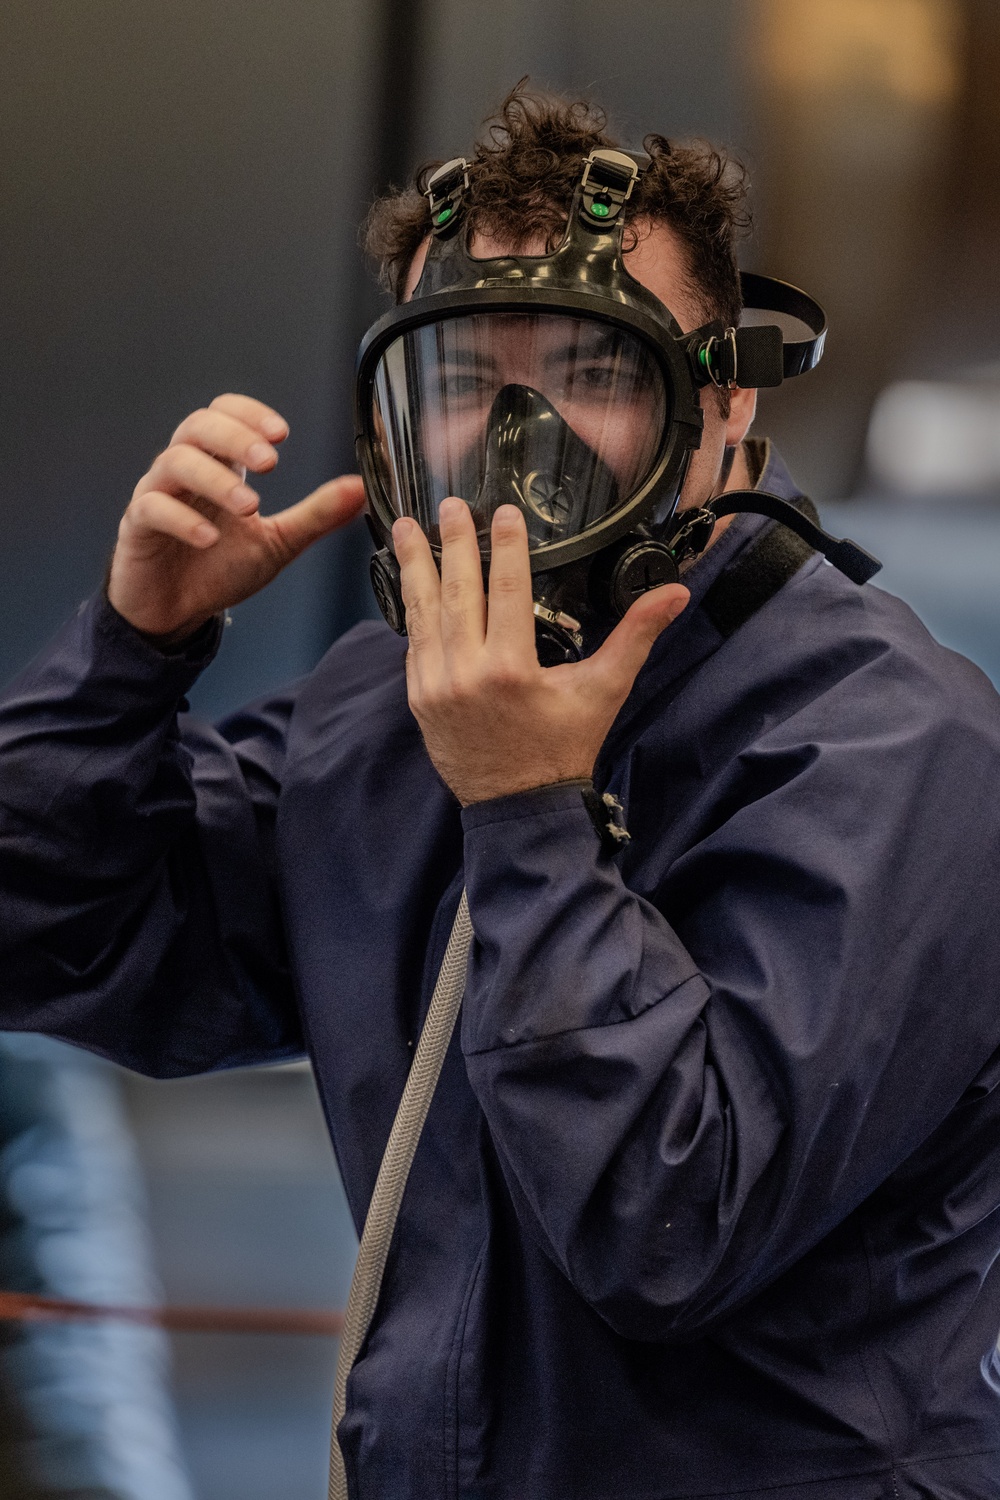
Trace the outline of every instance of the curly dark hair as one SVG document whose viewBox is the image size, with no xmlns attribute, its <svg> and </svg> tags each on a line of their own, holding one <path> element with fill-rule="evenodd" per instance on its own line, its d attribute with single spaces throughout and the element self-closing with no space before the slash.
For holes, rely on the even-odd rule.
<svg viewBox="0 0 1000 1500">
<path fill-rule="evenodd" d="M 554 94 L 528 91 L 523 78 L 484 123 L 486 136 L 476 144 L 470 168 L 470 187 L 465 200 L 469 228 L 508 244 L 515 253 L 541 232 L 550 250 L 562 239 L 569 205 L 585 159 L 594 148 L 619 145 L 606 131 L 607 117 L 600 107 Z M 729 325 L 738 324 L 742 305 L 735 246 L 750 229 L 747 173 L 743 164 L 707 143 L 678 145 L 655 133 L 644 138 L 643 147 L 651 159 L 627 205 L 626 216 L 636 239 L 646 223 L 666 223 L 688 251 L 688 289 L 708 319 L 717 318 Z M 412 185 L 375 200 L 363 228 L 363 246 L 378 264 L 383 284 L 400 300 L 413 256 L 430 230 L 429 204 L 421 189 L 440 162 L 430 162 L 419 170 Z"/>
</svg>

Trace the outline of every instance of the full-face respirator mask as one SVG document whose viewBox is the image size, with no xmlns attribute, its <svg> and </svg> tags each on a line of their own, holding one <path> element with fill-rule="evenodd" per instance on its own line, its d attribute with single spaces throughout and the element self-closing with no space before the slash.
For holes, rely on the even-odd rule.
<svg viewBox="0 0 1000 1500">
<path fill-rule="evenodd" d="M 399 516 L 412 516 L 439 553 L 438 506 L 450 494 L 468 501 L 487 566 L 492 513 L 508 502 L 522 510 L 528 533 L 539 656 L 544 665 L 579 658 L 588 621 L 615 622 L 641 592 L 678 579 L 678 566 L 704 549 L 720 516 L 750 510 L 784 522 L 859 584 L 880 566 L 855 544 L 830 538 L 787 501 L 758 490 L 722 493 L 702 509 L 677 513 L 677 501 L 691 454 L 700 444 L 703 425 L 700 389 L 773 386 L 818 364 L 826 336 L 825 314 L 812 298 L 783 282 L 743 273 L 744 305 L 787 315 L 804 324 L 810 336 L 787 343 L 778 325 L 731 328 L 711 322 L 685 335 L 669 310 L 625 269 L 623 249 L 626 204 L 648 159 L 639 154 L 599 148 L 586 159 L 560 245 L 547 255 L 475 259 L 468 252 L 462 211 L 470 170 L 462 157 L 440 167 L 427 182 L 431 229 L 425 265 L 411 300 L 389 311 L 369 330 L 359 350 L 355 395 L 357 453 L 367 495 L 367 520 L 376 544 L 370 576 L 387 623 L 403 634 L 405 620 L 390 527 Z"/>
</svg>

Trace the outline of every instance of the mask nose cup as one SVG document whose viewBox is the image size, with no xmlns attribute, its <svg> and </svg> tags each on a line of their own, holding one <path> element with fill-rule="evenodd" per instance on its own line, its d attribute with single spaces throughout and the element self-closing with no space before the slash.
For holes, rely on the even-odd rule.
<svg viewBox="0 0 1000 1500">
<path fill-rule="evenodd" d="M 619 495 L 616 477 L 595 451 L 568 425 L 552 404 L 536 390 L 525 385 L 507 384 L 496 394 L 487 419 L 483 480 L 473 505 L 479 534 L 488 533 L 491 516 L 504 502 L 517 505 L 525 516 L 530 542 L 534 547 L 577 535 L 593 520 L 618 507 Z"/>
</svg>

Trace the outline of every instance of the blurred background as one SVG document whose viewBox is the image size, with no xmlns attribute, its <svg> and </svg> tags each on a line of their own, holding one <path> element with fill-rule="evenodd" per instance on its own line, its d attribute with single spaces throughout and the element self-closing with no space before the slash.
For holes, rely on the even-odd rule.
<svg viewBox="0 0 1000 1500">
<path fill-rule="evenodd" d="M 293 430 L 277 473 L 263 484 L 265 507 L 280 508 L 352 462 L 349 404 L 354 347 L 383 302 L 357 250 L 357 227 L 374 192 L 405 180 L 420 161 L 464 152 L 483 116 L 520 77 L 585 94 L 605 105 L 620 139 L 637 145 L 647 131 L 723 142 L 750 165 L 757 227 L 743 264 L 805 285 L 830 313 L 829 351 L 816 374 L 762 398 L 757 430 L 772 435 L 834 532 L 851 534 L 886 562 L 879 583 L 908 599 L 938 638 L 971 656 L 1000 684 L 1000 89 L 1000 9 L 993 0 L 541 0 L 284 0 L 280 8 L 250 0 L 6 0 L 0 15 L 0 536 L 0 680 L 13 675 L 99 582 L 130 490 L 183 415 L 225 389 L 249 391 L 280 409 Z M 342 1306 L 354 1245 L 307 1068 L 301 1067 L 166 1084 L 107 1075 L 146 1186 L 149 1272 L 174 1300 Z M 173 1340 L 177 1425 L 174 1481 L 202 1500 L 302 1500 L 321 1493 L 334 1346 L 323 1339 L 188 1335 Z M 212 715 L 311 667 L 332 639 L 371 609 L 360 527 L 316 546 L 262 596 L 237 609 L 220 658 L 194 694 L 196 710 Z M 130 1498 L 177 1493 L 138 1478 L 85 1493 Z M 49 1478 L 39 1493 L 77 1494 Z"/>
</svg>

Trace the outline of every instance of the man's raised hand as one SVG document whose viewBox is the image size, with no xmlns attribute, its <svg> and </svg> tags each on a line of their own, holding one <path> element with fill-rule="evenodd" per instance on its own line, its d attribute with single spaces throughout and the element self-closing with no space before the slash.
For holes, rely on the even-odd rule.
<svg viewBox="0 0 1000 1500">
<path fill-rule="evenodd" d="M 393 525 L 394 546 L 400 566 L 409 641 L 406 663 L 409 701 L 436 769 L 464 805 L 555 782 L 591 776 L 599 750 L 657 636 L 683 610 L 690 596 L 686 587 L 667 584 L 640 597 L 594 655 L 577 664 L 542 668 L 537 659 L 527 532 L 522 514 L 514 505 L 500 506 L 493 517 L 488 609 L 483 590 L 480 555 L 472 515 L 463 500 L 447 499 L 440 504 L 441 566 L 440 578 L 427 539 L 415 521 L 405 517 Z"/>
<path fill-rule="evenodd" d="M 277 464 L 276 446 L 289 434 L 287 424 L 277 412 L 250 397 L 230 394 L 216 397 L 208 407 L 190 414 L 176 430 L 170 443 L 139 482 L 121 521 L 108 583 L 108 597 L 114 609 L 139 630 L 168 643 L 181 640 L 218 613 L 259 591 L 310 544 L 351 519 L 362 507 L 364 496 L 360 476 L 348 475 L 325 483 L 302 501 L 275 515 L 261 517 L 257 493 L 246 484 L 241 470 L 265 474 Z"/>
</svg>

